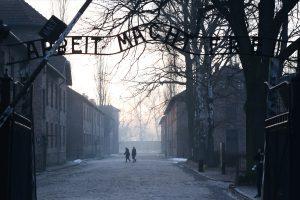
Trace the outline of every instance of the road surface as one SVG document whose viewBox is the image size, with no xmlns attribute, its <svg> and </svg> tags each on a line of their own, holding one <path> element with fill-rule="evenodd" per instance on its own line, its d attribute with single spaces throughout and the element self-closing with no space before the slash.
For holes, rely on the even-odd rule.
<svg viewBox="0 0 300 200">
<path fill-rule="evenodd" d="M 183 167 L 178 163 L 173 160 L 164 159 L 157 155 L 137 156 L 137 163 L 125 163 L 123 157 L 119 156 L 113 156 L 109 158 L 100 160 L 92 160 L 84 161 L 79 165 L 61 169 L 45 172 L 37 176 L 37 190 L 38 200 L 96 200 L 100 199 L 107 200 L 196 200 L 232 200 L 227 190 L 228 184 L 212 181 L 206 178 L 196 174 L 190 170 Z"/>
</svg>

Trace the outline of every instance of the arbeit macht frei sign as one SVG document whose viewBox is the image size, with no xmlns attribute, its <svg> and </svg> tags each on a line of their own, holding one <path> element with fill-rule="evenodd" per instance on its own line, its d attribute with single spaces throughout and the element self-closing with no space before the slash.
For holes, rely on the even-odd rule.
<svg viewBox="0 0 300 200">
<path fill-rule="evenodd" d="M 138 26 L 137 26 L 118 34 L 109 36 L 67 36 L 58 49 L 56 55 L 84 54 L 95 55 L 111 55 L 120 53 L 125 51 L 142 43 L 152 43 L 159 42 L 168 45 L 177 50 L 192 54 L 197 54 L 201 55 L 206 54 L 236 54 L 240 53 L 237 48 L 237 37 L 233 36 L 213 37 L 209 37 L 194 35 L 185 32 L 173 26 L 159 23 L 150 23 Z M 21 45 L 27 49 L 27 59 L 15 61 L 10 63 L 6 63 L 7 65 L 26 61 L 43 57 L 48 50 L 52 47 L 53 43 L 45 40 L 46 39 L 40 39 L 14 44 L 6 44 L 7 47 L 14 47 Z M 191 49 L 189 44 L 193 42 L 209 42 L 210 51 L 202 53 L 196 52 Z M 251 37 L 251 41 L 253 45 L 257 44 L 258 37 Z"/>
</svg>

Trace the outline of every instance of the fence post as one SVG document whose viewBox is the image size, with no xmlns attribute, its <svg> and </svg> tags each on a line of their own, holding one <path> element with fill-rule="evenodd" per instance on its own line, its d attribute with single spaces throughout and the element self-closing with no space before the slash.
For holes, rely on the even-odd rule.
<svg viewBox="0 0 300 200">
<path fill-rule="evenodd" d="M 198 165 L 198 171 L 200 172 L 204 172 L 204 164 L 203 160 L 199 160 Z"/>
</svg>

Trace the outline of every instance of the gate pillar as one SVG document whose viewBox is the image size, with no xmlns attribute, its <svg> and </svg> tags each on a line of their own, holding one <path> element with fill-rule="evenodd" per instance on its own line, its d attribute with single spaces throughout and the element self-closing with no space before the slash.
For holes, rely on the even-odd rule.
<svg viewBox="0 0 300 200">
<path fill-rule="evenodd" d="M 291 107 L 290 111 L 291 115 L 290 138 L 291 136 L 290 145 L 291 143 L 290 152 L 291 152 L 290 157 L 290 175 L 291 173 L 290 180 L 290 199 L 293 200 L 299 199 L 299 189 L 300 165 L 300 159 L 299 155 L 300 149 L 300 99 L 300 73 L 298 72 L 296 76 L 292 81 L 291 88 Z"/>
<path fill-rule="evenodd" d="M 10 173 L 10 144 L 11 140 L 10 136 L 11 128 L 11 121 L 7 120 L 5 124 L 0 128 L 0 145 L 1 149 L 0 152 L 0 157 L 2 161 L 0 167 L 1 179 L 1 190 L 0 194 L 1 198 L 5 200 L 9 199 L 9 195 L 10 187 L 9 189 L 10 181 L 9 175 Z M 0 78 L 0 113 L 2 113 L 6 107 L 10 104 L 11 100 L 11 88 L 12 80 L 6 73 L 5 76 Z"/>
</svg>

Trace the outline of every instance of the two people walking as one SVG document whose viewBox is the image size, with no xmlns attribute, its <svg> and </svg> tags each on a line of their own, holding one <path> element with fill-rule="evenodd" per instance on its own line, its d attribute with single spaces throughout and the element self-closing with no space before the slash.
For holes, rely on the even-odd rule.
<svg viewBox="0 0 300 200">
<path fill-rule="evenodd" d="M 126 163 L 128 160 L 130 162 L 131 161 L 130 158 L 130 153 L 128 148 L 126 146 L 125 151 L 125 153 L 124 154 L 126 159 Z M 134 146 L 132 149 L 132 154 L 131 152 L 133 162 L 136 162 L 136 153 L 137 155 L 136 149 Z"/>
</svg>

